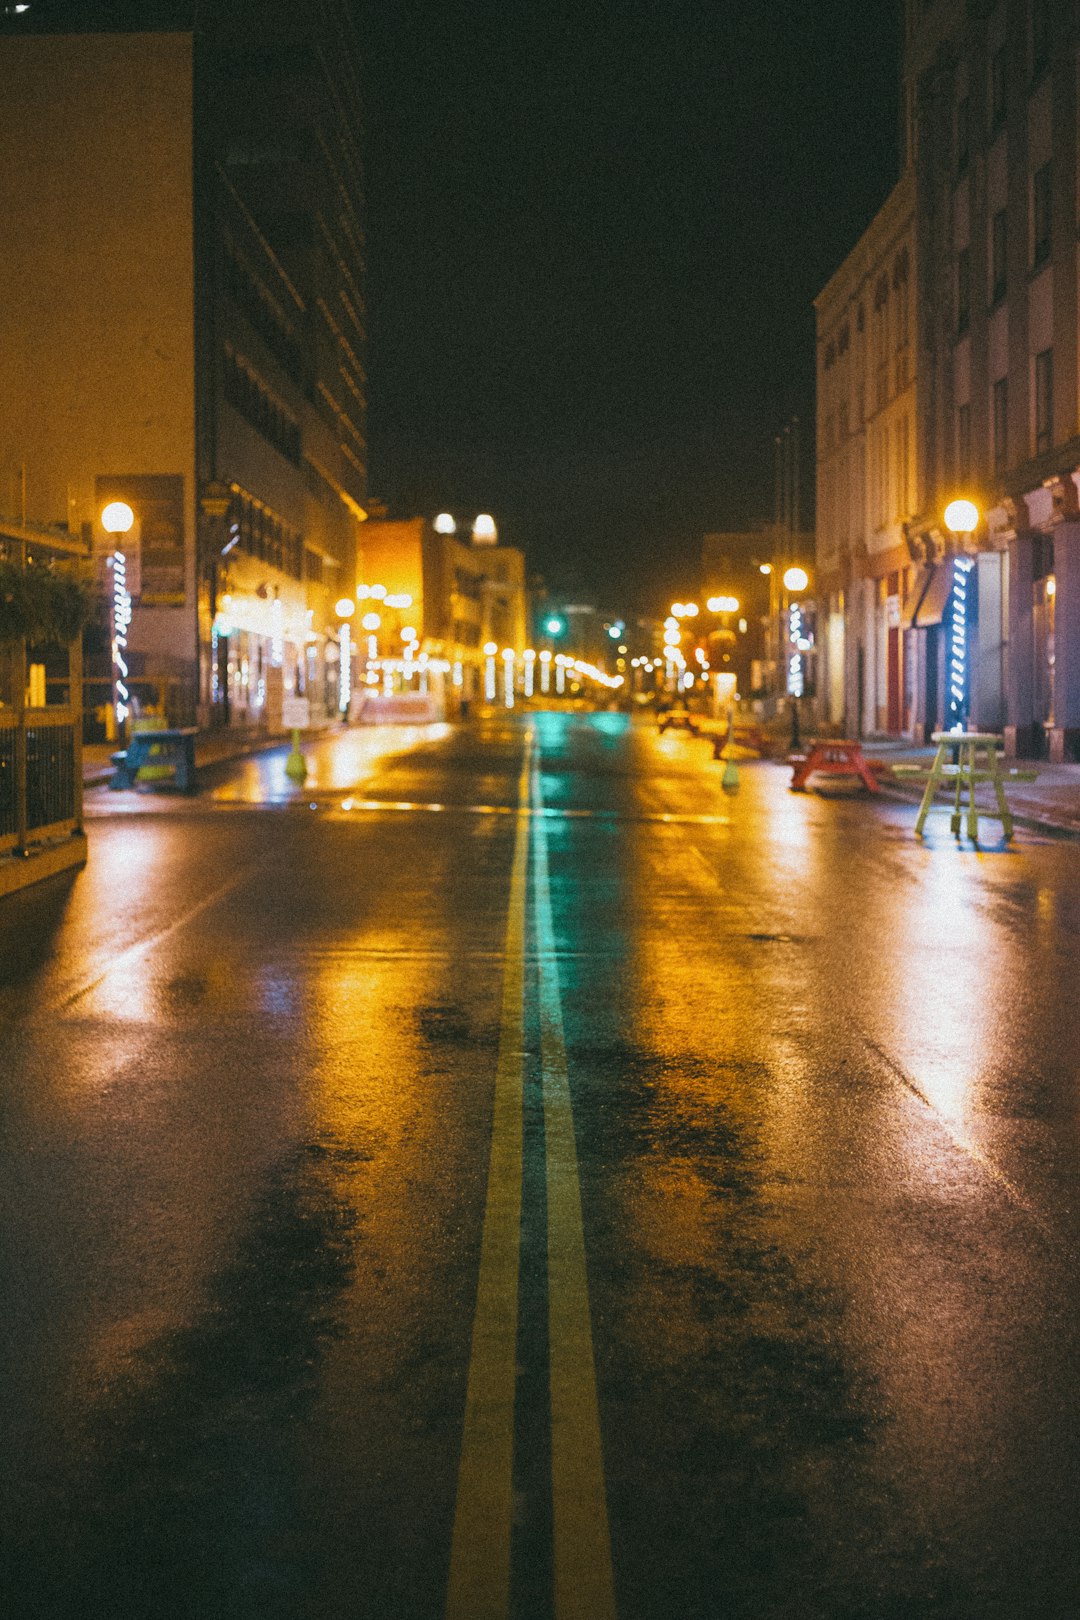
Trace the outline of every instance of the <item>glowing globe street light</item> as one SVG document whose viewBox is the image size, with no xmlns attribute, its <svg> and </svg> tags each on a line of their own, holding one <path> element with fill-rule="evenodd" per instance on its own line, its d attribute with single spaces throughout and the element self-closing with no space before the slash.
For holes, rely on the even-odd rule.
<svg viewBox="0 0 1080 1620">
<path fill-rule="evenodd" d="M 978 527 L 980 520 L 980 513 L 976 504 L 964 497 L 951 501 L 946 507 L 943 514 L 946 527 L 954 534 L 971 534 Z"/>
<path fill-rule="evenodd" d="M 129 533 L 134 523 L 134 514 L 130 505 L 122 501 L 114 501 L 107 504 L 101 512 L 101 523 L 106 532 L 113 535 Z"/>
<path fill-rule="evenodd" d="M 809 584 L 809 577 L 806 570 L 798 566 L 793 566 L 786 570 L 783 577 L 783 585 L 788 592 L 795 593 L 805 590 Z"/>
</svg>

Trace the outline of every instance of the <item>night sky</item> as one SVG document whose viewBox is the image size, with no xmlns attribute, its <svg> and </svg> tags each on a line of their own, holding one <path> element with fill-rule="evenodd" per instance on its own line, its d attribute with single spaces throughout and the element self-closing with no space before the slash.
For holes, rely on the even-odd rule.
<svg viewBox="0 0 1080 1620">
<path fill-rule="evenodd" d="M 898 0 L 606 0 L 522 3 L 518 0 L 355 0 L 366 57 L 371 488 L 396 514 L 447 507 L 462 517 L 486 508 L 557 594 L 593 596 L 608 606 L 649 608 L 694 585 L 701 534 L 772 517 L 772 439 L 793 412 L 806 422 L 805 523 L 812 522 L 813 299 L 865 228 L 897 179 Z"/>
</svg>

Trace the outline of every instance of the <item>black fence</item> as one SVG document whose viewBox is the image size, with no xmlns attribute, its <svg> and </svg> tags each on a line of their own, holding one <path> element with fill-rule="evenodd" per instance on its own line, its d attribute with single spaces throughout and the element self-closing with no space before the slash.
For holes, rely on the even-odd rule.
<svg viewBox="0 0 1080 1620">
<path fill-rule="evenodd" d="M 18 813 L 16 789 L 16 728 L 9 725 L 0 725 L 0 840 L 14 838 L 18 832 Z"/>
<path fill-rule="evenodd" d="M 76 803 L 74 725 L 67 724 L 43 726 L 30 722 L 27 726 L 27 767 L 26 786 L 27 808 L 27 828 L 30 832 L 76 819 Z"/>
</svg>

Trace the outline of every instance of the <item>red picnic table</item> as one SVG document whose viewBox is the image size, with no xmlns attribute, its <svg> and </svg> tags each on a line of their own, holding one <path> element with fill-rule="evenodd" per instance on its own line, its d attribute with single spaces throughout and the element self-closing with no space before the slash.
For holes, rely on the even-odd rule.
<svg viewBox="0 0 1080 1620">
<path fill-rule="evenodd" d="M 793 766 L 792 790 L 804 791 L 813 774 L 836 777 L 859 777 L 871 793 L 880 792 L 876 772 L 889 769 L 884 763 L 867 759 L 858 741 L 847 739 L 825 739 L 811 742 L 805 754 L 791 754 L 788 760 Z"/>
</svg>

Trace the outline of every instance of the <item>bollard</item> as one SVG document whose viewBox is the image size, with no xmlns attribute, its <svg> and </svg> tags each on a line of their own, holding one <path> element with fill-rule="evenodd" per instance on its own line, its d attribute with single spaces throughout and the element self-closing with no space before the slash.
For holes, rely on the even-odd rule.
<svg viewBox="0 0 1080 1620">
<path fill-rule="evenodd" d="M 725 764 L 721 782 L 722 790 L 730 794 L 739 791 L 739 774 L 732 752 L 734 746 L 733 725 L 733 712 L 729 711 L 728 728 L 727 737 L 723 752 Z"/>
<path fill-rule="evenodd" d="M 285 775 L 298 786 L 305 782 L 308 774 L 308 769 L 305 757 L 299 747 L 299 729 L 293 729 L 291 750 L 285 765 Z"/>
</svg>

